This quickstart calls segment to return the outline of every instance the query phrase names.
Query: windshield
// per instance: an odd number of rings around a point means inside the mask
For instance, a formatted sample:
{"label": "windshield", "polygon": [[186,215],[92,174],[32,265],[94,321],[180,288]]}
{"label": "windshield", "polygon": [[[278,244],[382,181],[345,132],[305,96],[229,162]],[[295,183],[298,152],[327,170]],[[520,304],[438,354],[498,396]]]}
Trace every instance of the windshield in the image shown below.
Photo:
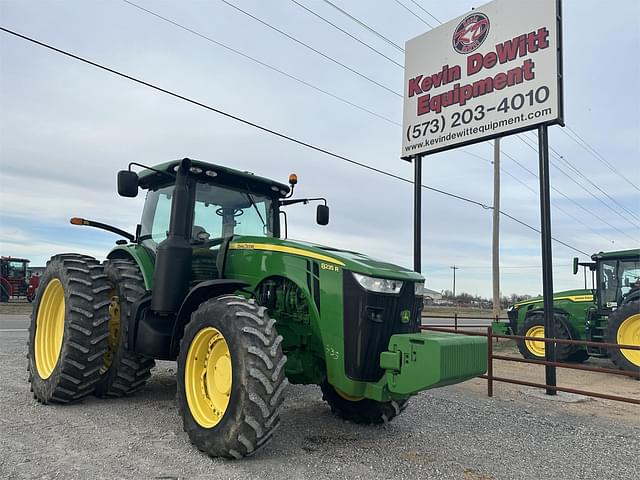
{"label": "windshield", "polygon": [[600,298],[601,307],[611,308],[617,306],[625,295],[626,295],[633,289],[640,288],[640,261],[636,259],[628,260],[606,260],[601,262],[599,268],[601,299]]}
{"label": "windshield", "polygon": [[6,276],[10,278],[20,278],[25,276],[26,264],[20,261],[9,261]]}
{"label": "windshield", "polygon": [[[196,183],[196,199],[192,229],[192,239],[212,239],[238,235],[246,235],[272,237],[274,233],[274,208],[272,199],[263,195],[205,183]],[[157,190],[148,192],[143,212],[141,236],[145,245],[154,250],[160,242],[166,239],[168,233],[172,198],[174,186],[169,186]]]}

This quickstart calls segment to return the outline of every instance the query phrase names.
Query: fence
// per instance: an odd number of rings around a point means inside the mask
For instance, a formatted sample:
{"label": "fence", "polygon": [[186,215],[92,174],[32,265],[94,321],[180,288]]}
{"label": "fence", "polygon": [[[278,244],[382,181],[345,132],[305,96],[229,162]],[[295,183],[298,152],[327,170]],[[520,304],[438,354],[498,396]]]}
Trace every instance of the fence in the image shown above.
{"label": "fence", "polygon": [[[459,327],[474,328],[487,328],[487,322],[509,321],[507,317],[498,317],[500,316],[492,317],[466,316],[458,315],[456,311],[453,316],[433,315],[423,315],[422,318],[423,322],[426,320],[453,320],[453,327],[456,332]],[[481,324],[466,324],[466,320],[478,322],[485,322]],[[437,325],[438,327],[442,327],[444,325]]]}
{"label": "fence", "polygon": [[[493,354],[493,340],[504,339],[538,341],[549,343],[589,346],[612,349],[640,350],[640,346],[578,340],[543,338],[517,335],[495,334],[491,325],[463,325],[467,328],[482,328],[486,331],[459,330],[459,319],[480,320],[476,317],[461,317],[456,315],[453,317],[438,316],[434,317],[422,317],[426,319],[433,318],[454,320],[454,328],[422,325],[422,330],[439,331],[474,336],[482,336],[488,338],[488,366],[487,373],[479,377],[487,380],[487,395],[493,398],[493,382],[502,382],[569,393],[577,394],[640,405],[640,398],[633,398],[552,385],[496,376],[493,374],[494,360],[521,363],[525,363],[585,371],[625,376],[640,380],[640,367],[637,371],[629,371],[576,364],[546,361],[499,355]],[[481,319],[490,321],[495,319]]]}

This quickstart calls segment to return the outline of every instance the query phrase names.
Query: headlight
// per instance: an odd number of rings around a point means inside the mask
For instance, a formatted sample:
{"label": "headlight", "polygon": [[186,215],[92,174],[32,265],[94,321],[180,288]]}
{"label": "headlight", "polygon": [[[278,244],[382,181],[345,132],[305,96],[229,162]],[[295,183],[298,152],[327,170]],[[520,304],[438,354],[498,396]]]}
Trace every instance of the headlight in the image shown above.
{"label": "headlight", "polygon": [[399,294],[403,283],[402,281],[378,278],[368,276],[356,273],[352,273],[357,282],[365,289],[372,292],[392,294]]}
{"label": "headlight", "polygon": [[415,285],[415,296],[420,297],[424,297],[425,293],[425,291],[424,282],[416,282]]}
{"label": "headlight", "polygon": [[509,312],[513,310],[514,310],[514,306],[512,305],[508,307],[507,312]]}

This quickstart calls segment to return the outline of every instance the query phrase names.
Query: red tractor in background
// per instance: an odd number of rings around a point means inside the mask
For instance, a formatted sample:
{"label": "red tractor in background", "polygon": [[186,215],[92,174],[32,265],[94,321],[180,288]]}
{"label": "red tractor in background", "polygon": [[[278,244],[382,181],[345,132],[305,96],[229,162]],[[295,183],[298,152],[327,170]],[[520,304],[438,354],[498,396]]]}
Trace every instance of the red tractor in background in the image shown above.
{"label": "red tractor in background", "polygon": [[8,302],[11,297],[25,297],[29,302],[33,301],[39,282],[39,276],[32,276],[29,278],[27,266],[31,260],[4,256],[0,258],[0,302]]}

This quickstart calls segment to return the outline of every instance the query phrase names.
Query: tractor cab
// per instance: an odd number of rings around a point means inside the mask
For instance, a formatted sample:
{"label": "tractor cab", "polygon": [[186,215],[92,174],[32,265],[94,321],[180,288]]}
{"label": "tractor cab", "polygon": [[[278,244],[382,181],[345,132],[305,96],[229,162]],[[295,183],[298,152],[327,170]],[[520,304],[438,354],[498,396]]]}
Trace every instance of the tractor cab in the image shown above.
{"label": "tractor cab", "polygon": [[[174,161],[143,170],[140,175],[130,172],[121,172],[119,183],[120,194],[131,197],[139,188],[146,189],[147,193],[137,240],[155,254],[160,244],[169,238],[170,223],[184,221],[186,230],[181,232],[191,248],[191,262],[190,283],[224,277],[225,258],[231,239],[235,236],[246,236],[272,238],[286,237],[286,215],[281,206],[318,200],[325,202],[317,209],[317,222],[322,225],[328,224],[328,209],[325,199],[290,199],[297,181],[296,174],[289,177],[290,186],[251,173],[198,161],[188,160],[188,166],[185,170],[188,188],[182,202],[187,208],[176,208],[173,214],[173,199],[177,192],[176,175],[184,161]],[[126,177],[133,179],[130,188]],[[134,191],[133,180],[137,180]]]}
{"label": "tractor cab", "polygon": [[[247,235],[263,237],[276,237],[280,235],[279,209],[278,200],[290,193],[290,187],[251,174],[193,161],[189,170],[190,184],[187,203],[194,206],[179,214],[188,216],[185,235],[191,250],[191,262],[190,282],[195,283],[206,280],[224,277],[224,258],[231,238],[235,235]],[[148,190],[142,216],[139,241],[155,254],[159,245],[168,238],[172,219],[172,203],[175,195],[176,183],[170,176],[146,169],[140,176],[139,186]],[[170,174],[179,166],[179,162],[171,162],[156,169]]]}
{"label": "tractor cab", "polygon": [[0,258],[0,301],[7,302],[12,297],[27,295],[27,287],[28,283],[27,276],[27,267],[30,260],[26,259],[4,256]]}
{"label": "tractor cab", "polygon": [[598,312],[602,315],[606,315],[635,299],[640,299],[640,249],[609,252],[601,252],[593,255],[591,259],[595,262],[596,280],[597,289],[595,289]]}

